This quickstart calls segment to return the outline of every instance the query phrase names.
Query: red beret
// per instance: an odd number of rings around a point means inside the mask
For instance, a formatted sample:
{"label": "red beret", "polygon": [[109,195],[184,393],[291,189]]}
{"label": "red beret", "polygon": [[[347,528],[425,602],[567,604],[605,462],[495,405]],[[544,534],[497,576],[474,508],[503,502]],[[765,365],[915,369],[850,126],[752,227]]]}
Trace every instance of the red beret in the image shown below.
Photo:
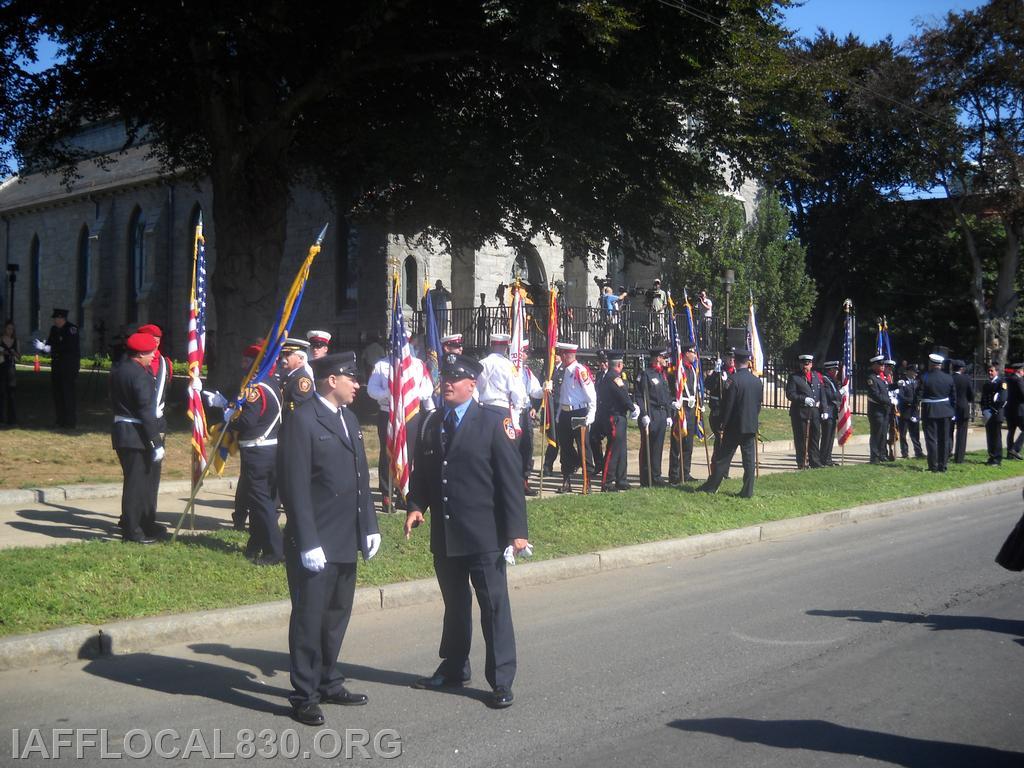
{"label": "red beret", "polygon": [[243,352],[243,357],[252,358],[254,359],[258,357],[262,348],[262,344],[258,343],[248,345]]}
{"label": "red beret", "polygon": [[152,324],[141,325],[137,330],[138,333],[142,333],[149,334],[160,339],[162,336],[162,332],[158,325]]}
{"label": "red beret", "polygon": [[128,337],[126,344],[127,349],[134,352],[147,353],[155,351],[158,346],[157,338],[148,333],[140,332],[136,332]]}

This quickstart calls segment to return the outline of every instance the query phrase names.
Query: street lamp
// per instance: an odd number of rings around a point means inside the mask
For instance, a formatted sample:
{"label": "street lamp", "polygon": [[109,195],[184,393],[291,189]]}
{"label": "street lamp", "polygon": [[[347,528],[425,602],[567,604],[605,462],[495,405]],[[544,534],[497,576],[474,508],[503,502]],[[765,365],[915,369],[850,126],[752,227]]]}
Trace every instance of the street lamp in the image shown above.
{"label": "street lamp", "polygon": [[723,274],[722,281],[726,296],[725,328],[730,328],[730,298],[733,287],[735,283],[735,274],[733,269],[726,269]]}
{"label": "street lamp", "polygon": [[9,289],[8,312],[8,316],[13,322],[14,314],[14,290],[17,273],[20,269],[20,265],[16,263],[8,263],[6,267],[8,273]]}

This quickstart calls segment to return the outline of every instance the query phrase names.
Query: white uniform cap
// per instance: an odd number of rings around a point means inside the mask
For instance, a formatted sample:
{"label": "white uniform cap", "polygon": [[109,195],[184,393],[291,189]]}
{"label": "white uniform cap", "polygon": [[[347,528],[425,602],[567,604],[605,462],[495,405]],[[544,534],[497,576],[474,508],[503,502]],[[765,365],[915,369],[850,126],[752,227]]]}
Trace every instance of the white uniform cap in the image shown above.
{"label": "white uniform cap", "polygon": [[799,356],[798,360],[803,361],[813,361],[814,357],[813,355],[809,354],[803,354]]}
{"label": "white uniform cap", "polygon": [[443,336],[439,341],[443,344],[449,344],[456,343],[462,345],[463,337],[461,333],[460,333]]}
{"label": "white uniform cap", "polygon": [[883,355],[876,355],[871,357],[869,363],[883,363],[885,359]]}
{"label": "white uniform cap", "polygon": [[944,357],[942,355],[935,353],[930,353],[928,357],[930,362],[940,364],[944,361]]}
{"label": "white uniform cap", "polygon": [[504,333],[490,333],[490,341],[493,343],[507,343],[511,341],[511,335]]}
{"label": "white uniform cap", "polygon": [[578,344],[575,344],[567,342],[556,342],[556,350],[569,351],[578,351]]}

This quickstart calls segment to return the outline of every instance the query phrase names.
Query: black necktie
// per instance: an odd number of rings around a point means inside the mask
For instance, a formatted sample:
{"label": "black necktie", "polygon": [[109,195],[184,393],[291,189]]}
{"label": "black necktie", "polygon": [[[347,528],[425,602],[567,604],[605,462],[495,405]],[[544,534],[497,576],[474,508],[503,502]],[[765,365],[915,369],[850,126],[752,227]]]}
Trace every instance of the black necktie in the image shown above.
{"label": "black necktie", "polygon": [[443,421],[442,440],[442,451],[446,453],[457,428],[456,413],[454,409],[448,411]]}

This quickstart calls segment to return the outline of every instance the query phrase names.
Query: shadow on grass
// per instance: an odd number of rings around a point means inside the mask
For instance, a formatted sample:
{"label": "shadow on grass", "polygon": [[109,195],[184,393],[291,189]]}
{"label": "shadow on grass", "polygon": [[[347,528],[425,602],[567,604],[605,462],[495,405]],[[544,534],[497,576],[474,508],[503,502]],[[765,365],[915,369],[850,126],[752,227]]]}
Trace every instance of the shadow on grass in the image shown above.
{"label": "shadow on grass", "polygon": [[[47,509],[22,509],[14,512],[18,519],[5,523],[11,528],[56,539],[92,540],[119,539],[121,534],[118,524],[119,513],[97,511],[50,503],[46,503]],[[224,521],[218,518],[197,515],[196,520],[197,529],[214,531],[224,528]],[[179,515],[168,513],[162,513],[157,516],[157,521],[173,529]]]}
{"label": "shadow on grass", "polygon": [[887,622],[914,624],[920,624],[934,631],[959,630],[973,630],[999,633],[1017,636],[1013,642],[1024,646],[1024,620],[1001,619],[990,617],[948,615],[934,614],[916,614],[863,610],[828,610],[816,609],[807,611],[807,615],[842,618],[861,623],[880,623]]}
{"label": "shadow on grass", "polygon": [[747,743],[760,744],[780,749],[806,750],[866,758],[906,768],[960,768],[964,766],[984,766],[988,768],[1018,768],[1024,764],[1024,754],[980,746],[921,739],[844,726],[820,720],[755,720],[740,718],[709,718],[672,721],[669,726],[682,731],[711,734]]}

